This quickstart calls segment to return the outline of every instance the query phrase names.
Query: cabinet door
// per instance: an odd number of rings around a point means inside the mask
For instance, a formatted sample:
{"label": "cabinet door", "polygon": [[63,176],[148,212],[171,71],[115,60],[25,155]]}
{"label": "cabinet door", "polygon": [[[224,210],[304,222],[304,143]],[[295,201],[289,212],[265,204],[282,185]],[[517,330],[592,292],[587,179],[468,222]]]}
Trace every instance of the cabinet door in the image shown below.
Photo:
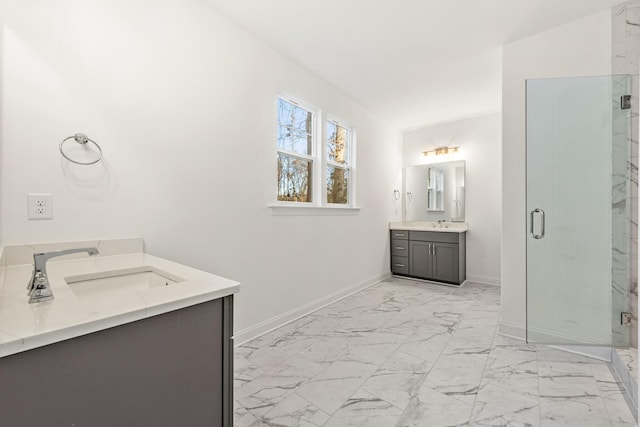
{"label": "cabinet door", "polygon": [[231,297],[225,297],[96,332],[0,358],[0,426],[145,426],[162,427],[185,426],[233,426],[233,413],[226,412],[233,407],[233,362]]}
{"label": "cabinet door", "polygon": [[459,283],[459,248],[458,244],[446,243],[432,243],[435,254],[433,255],[432,278],[436,280],[457,283]]}
{"label": "cabinet door", "polygon": [[419,241],[409,241],[409,274],[413,276],[424,278],[431,278],[431,271],[432,255],[430,255],[432,243]]}

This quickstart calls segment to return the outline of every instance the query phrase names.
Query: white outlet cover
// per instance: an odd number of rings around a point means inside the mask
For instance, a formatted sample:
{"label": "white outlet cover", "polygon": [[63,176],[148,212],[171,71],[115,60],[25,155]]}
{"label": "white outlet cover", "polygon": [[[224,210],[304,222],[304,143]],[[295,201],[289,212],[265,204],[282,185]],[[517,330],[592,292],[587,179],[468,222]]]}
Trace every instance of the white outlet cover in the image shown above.
{"label": "white outlet cover", "polygon": [[53,219],[53,195],[49,193],[27,193],[28,216],[28,220]]}

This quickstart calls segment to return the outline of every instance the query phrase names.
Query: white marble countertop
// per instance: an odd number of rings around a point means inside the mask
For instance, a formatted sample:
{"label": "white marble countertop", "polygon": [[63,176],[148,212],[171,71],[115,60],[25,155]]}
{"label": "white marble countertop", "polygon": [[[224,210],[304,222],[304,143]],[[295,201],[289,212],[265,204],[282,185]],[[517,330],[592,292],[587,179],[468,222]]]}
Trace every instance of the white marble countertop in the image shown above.
{"label": "white marble countertop", "polygon": [[[29,304],[26,286],[30,279],[33,268],[31,264],[13,264],[8,260],[23,258],[4,253],[1,260],[4,265],[0,267],[0,358],[9,355],[179,309],[227,296],[239,292],[240,284],[234,281],[141,252],[101,255],[116,252],[107,250],[92,258],[85,254],[79,254],[49,260],[46,267],[54,299],[50,301]],[[138,266],[150,266],[181,277],[184,281],[166,286],[110,294],[108,298],[93,296],[78,298],[67,284],[63,277],[129,268]],[[84,242],[74,247],[93,246]]]}
{"label": "white marble countertop", "polygon": [[443,232],[454,233],[462,233],[468,231],[468,224],[459,222],[446,222],[440,225],[436,222],[389,222],[389,230],[427,231]]}

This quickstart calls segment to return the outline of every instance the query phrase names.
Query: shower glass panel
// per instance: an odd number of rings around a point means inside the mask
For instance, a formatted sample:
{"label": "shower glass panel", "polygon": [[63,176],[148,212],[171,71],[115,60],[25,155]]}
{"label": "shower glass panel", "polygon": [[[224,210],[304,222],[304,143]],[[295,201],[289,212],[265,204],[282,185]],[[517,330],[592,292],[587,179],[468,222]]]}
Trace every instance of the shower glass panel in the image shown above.
{"label": "shower glass panel", "polygon": [[620,324],[621,312],[629,311],[628,248],[629,244],[628,197],[629,188],[627,166],[629,151],[628,135],[630,110],[622,109],[621,96],[630,93],[630,76],[599,76],[527,80],[526,99],[527,253],[527,341],[536,343],[620,346],[628,345],[628,330]]}

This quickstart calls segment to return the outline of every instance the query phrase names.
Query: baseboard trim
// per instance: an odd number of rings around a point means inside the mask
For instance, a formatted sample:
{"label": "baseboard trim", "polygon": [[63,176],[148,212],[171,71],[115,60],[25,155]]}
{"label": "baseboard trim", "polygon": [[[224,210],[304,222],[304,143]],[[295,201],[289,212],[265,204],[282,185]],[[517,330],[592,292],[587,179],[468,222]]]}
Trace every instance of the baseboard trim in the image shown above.
{"label": "baseboard trim", "polygon": [[467,271],[466,281],[484,284],[497,286],[501,286],[501,279],[498,277],[487,276],[470,274]]}
{"label": "baseboard trim", "polygon": [[521,325],[513,323],[500,320],[498,325],[500,334],[512,338],[522,341],[526,341],[526,333],[525,328]]}
{"label": "baseboard trim", "polygon": [[382,274],[348,287],[295,308],[291,310],[250,327],[243,330],[239,331],[234,334],[234,344],[236,347],[303,317],[356,293],[373,285],[391,277],[391,274]]}
{"label": "baseboard trim", "polygon": [[606,362],[611,363],[612,348],[604,346],[592,346],[570,345],[547,345],[548,347],[571,353]]}
{"label": "baseboard trim", "polygon": [[[584,343],[572,339],[568,337],[555,335],[546,331],[534,331],[540,336],[548,336],[550,341],[562,339],[575,342],[572,344],[566,344],[564,345],[539,343],[541,345],[580,355],[587,357],[609,362],[611,361],[611,347],[600,345],[584,345]],[[526,331],[524,326],[509,322],[501,321],[499,323],[499,331],[502,335],[522,341],[526,343]]]}

